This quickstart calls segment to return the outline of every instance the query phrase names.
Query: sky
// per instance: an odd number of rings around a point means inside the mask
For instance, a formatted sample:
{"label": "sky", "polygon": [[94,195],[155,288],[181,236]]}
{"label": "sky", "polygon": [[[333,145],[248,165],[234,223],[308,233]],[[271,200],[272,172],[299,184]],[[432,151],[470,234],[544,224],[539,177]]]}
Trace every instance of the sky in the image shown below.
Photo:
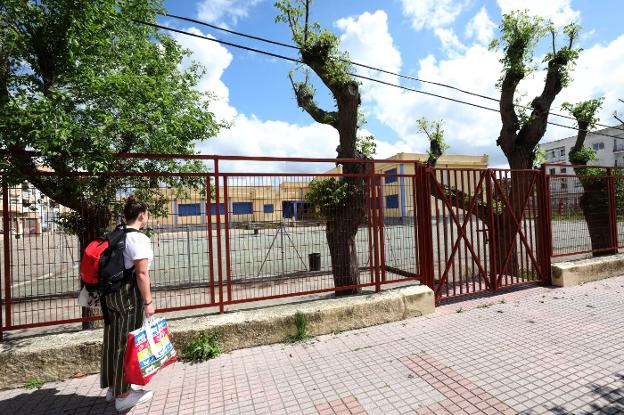
{"label": "sky", "polygon": [[[444,83],[494,98],[501,96],[496,84],[501,74],[501,52],[487,49],[490,41],[499,35],[498,27],[502,14],[520,8],[550,20],[558,26],[577,21],[583,29],[578,45],[584,49],[573,72],[571,84],[560,93],[552,107],[553,112],[564,113],[560,104],[600,97],[606,98],[600,116],[602,124],[615,125],[614,110],[624,111],[618,98],[624,98],[624,37],[620,20],[624,9],[621,0],[336,0],[314,0],[310,17],[337,35],[352,60],[429,81]],[[262,156],[335,157],[339,134],[331,127],[316,123],[297,106],[288,75],[296,67],[293,63],[179,34],[172,34],[182,45],[192,51],[191,59],[205,66],[207,71],[197,88],[213,93],[211,109],[218,118],[232,124],[216,137],[197,144],[198,151],[207,154]],[[505,166],[506,159],[495,142],[501,127],[500,114],[367,81],[361,81],[362,109],[367,121],[361,133],[374,135],[377,143],[377,158],[384,158],[400,152],[426,152],[428,145],[426,137],[418,131],[417,119],[443,120],[448,154],[490,155],[490,166]],[[287,43],[293,43],[288,25],[275,22],[276,11],[273,0],[221,0],[175,1],[165,0],[167,11],[230,29]],[[241,44],[297,58],[297,51],[254,41],[196,24],[192,24],[167,17],[159,17],[161,24],[222,40]],[[495,108],[497,103],[444,88],[359,68],[361,74],[408,87]],[[544,63],[536,72],[521,82],[522,102],[527,104],[542,90],[544,78]],[[549,125],[543,142],[572,136],[575,131]],[[317,98],[323,108],[333,111],[333,102],[328,92],[317,81]],[[284,168],[263,164],[243,164],[231,167],[272,171]],[[535,52],[538,62],[548,50],[550,39],[544,39]],[[549,120],[574,125],[573,121],[551,116]],[[321,167],[299,166],[299,170],[319,171]]]}

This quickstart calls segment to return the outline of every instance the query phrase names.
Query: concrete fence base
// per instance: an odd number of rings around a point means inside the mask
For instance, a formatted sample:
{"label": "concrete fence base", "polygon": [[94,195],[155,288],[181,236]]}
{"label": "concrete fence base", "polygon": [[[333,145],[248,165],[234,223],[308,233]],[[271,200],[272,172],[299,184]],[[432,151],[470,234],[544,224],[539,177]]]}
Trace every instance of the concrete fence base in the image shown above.
{"label": "concrete fence base", "polygon": [[[434,311],[434,294],[428,287],[420,285],[385,291],[380,293],[275,306],[254,310],[245,310],[219,315],[200,316],[169,321],[175,347],[179,352],[202,332],[218,332],[219,342],[225,352],[237,349],[280,342],[296,332],[294,315],[298,310],[305,315],[309,334],[318,335],[360,328],[428,314]],[[46,382],[66,379],[76,376],[98,372],[101,349],[102,329],[97,329],[79,332],[56,334],[8,340],[0,345],[0,389],[20,385],[31,379],[38,379]]]}
{"label": "concrete fence base", "polygon": [[587,282],[599,280],[620,275],[624,272],[624,253],[618,255],[614,255],[594,258],[569,262],[556,263],[551,266],[552,278],[552,285],[560,287],[568,287],[578,285]]}

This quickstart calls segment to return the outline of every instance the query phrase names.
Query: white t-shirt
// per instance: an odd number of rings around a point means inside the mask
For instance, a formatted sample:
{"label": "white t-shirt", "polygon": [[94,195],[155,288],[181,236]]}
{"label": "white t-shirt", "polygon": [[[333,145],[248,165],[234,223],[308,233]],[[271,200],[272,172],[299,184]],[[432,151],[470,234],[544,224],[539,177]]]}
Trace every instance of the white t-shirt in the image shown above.
{"label": "white t-shirt", "polygon": [[126,234],[126,244],[124,252],[124,265],[127,270],[134,265],[134,260],[148,259],[148,270],[153,258],[153,252],[151,242],[147,236],[141,232],[130,232]]}

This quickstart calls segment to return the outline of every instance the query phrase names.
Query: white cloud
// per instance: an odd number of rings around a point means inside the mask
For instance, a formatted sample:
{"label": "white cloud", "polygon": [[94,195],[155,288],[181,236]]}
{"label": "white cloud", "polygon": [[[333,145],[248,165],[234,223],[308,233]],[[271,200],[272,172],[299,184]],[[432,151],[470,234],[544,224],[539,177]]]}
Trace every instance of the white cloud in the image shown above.
{"label": "white cloud", "polygon": [[356,19],[351,17],[341,19],[336,22],[337,27],[344,32],[340,37],[341,47],[352,55],[358,57],[357,61],[374,66],[378,66],[385,70],[396,71],[401,67],[401,58],[400,53],[393,43],[393,39],[387,29],[387,15],[383,10],[379,10],[374,13],[365,12]]}
{"label": "white cloud", "polygon": [[[233,55],[225,48],[217,43],[187,36],[174,34],[175,39],[184,47],[192,51],[192,56],[181,63],[184,68],[193,60],[206,67],[206,72],[197,89],[213,93],[219,99],[210,103],[210,108],[218,118],[233,122],[231,128],[222,130],[217,137],[197,144],[197,150],[205,154],[288,157],[292,156],[307,157],[330,158],[336,157],[336,148],[339,143],[337,131],[332,127],[312,122],[306,125],[299,125],[277,120],[262,120],[253,115],[240,114],[229,102],[229,90],[221,79],[224,72],[233,61]],[[223,168],[231,171],[258,172],[290,172],[317,173],[329,169],[333,165],[326,163],[302,163],[246,162],[223,162]],[[368,36],[368,40],[376,43],[379,47],[392,46],[392,39],[386,34],[368,30],[359,34]],[[387,157],[402,151],[407,151],[405,147],[378,140],[378,154]],[[362,17],[361,23],[365,25],[377,21],[383,21],[385,28],[387,16],[382,11]],[[397,50],[396,54],[386,55],[389,69],[397,70],[400,65],[400,55]],[[209,36],[194,27],[185,30],[193,33]],[[377,56],[368,56],[366,62],[378,62]],[[346,30],[350,24],[347,18],[341,24]]]}
{"label": "white cloud", "polygon": [[[621,103],[618,102],[618,98],[624,98],[624,85],[621,81],[621,75],[624,71],[624,34],[620,36],[606,45],[596,44],[583,50],[577,63],[570,86],[563,90],[553,105],[553,111],[563,113],[560,108],[561,104],[566,101],[575,103],[584,100],[605,96],[605,102],[599,114],[602,124],[613,125],[617,123],[612,116],[614,110],[621,109]],[[574,135],[568,130],[559,129],[548,136],[554,139]],[[550,117],[554,121],[560,122],[563,120]],[[564,120],[566,124],[571,124],[569,120]]]}
{"label": "white cloud", "polygon": [[412,25],[415,30],[419,31],[426,27],[430,29],[446,26],[454,22],[468,2],[460,2],[456,0],[401,0],[403,15],[411,19]]}
{"label": "white cloud", "polygon": [[250,9],[263,0],[202,0],[197,7],[197,14],[200,19],[212,23],[227,25],[227,23],[236,24],[240,18],[247,17]]}
{"label": "white cloud", "polygon": [[580,19],[580,12],[572,8],[571,4],[571,0],[524,0],[520,2],[517,0],[496,0],[503,13],[508,13],[514,10],[523,10],[527,9],[531,14],[540,16],[546,19],[550,19],[556,26],[561,26]]}
{"label": "white cloud", "polygon": [[480,10],[468,23],[465,30],[466,37],[469,39],[476,39],[480,44],[487,45],[493,38],[496,25],[490,18],[484,5]]}
{"label": "white cloud", "polygon": [[459,39],[453,30],[454,29],[439,28],[434,29],[434,33],[442,43],[442,48],[445,53],[450,56],[455,56],[466,50],[466,47]]}
{"label": "white cloud", "polygon": [[[192,51],[192,56],[183,61],[182,66],[187,67],[193,61],[198,62],[206,68],[206,73],[202,78],[197,87],[199,91],[209,92],[214,95],[214,100],[210,103],[210,108],[219,119],[230,120],[236,115],[236,109],[232,107],[228,104],[229,90],[226,85],[222,82],[221,78],[225,70],[232,62],[233,56],[226,48],[215,42],[176,33],[171,34],[183,47]],[[184,31],[213,38],[211,35],[202,33],[200,30],[194,27],[190,27]]]}

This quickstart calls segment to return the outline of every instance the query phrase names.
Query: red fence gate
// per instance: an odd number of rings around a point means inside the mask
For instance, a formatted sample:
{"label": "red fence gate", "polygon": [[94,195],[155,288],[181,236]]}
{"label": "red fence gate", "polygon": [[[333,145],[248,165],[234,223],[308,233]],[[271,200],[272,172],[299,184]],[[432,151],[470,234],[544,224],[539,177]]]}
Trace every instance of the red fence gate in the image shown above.
{"label": "red fence gate", "polygon": [[549,281],[550,275],[548,227],[547,194],[542,170],[462,169],[433,169],[421,167],[421,194],[432,196],[421,198],[421,209],[424,215],[420,225],[423,232],[432,232],[423,239],[424,275],[428,276],[427,283],[434,291],[437,300],[485,291],[495,291],[500,288],[530,283],[544,283]]}

